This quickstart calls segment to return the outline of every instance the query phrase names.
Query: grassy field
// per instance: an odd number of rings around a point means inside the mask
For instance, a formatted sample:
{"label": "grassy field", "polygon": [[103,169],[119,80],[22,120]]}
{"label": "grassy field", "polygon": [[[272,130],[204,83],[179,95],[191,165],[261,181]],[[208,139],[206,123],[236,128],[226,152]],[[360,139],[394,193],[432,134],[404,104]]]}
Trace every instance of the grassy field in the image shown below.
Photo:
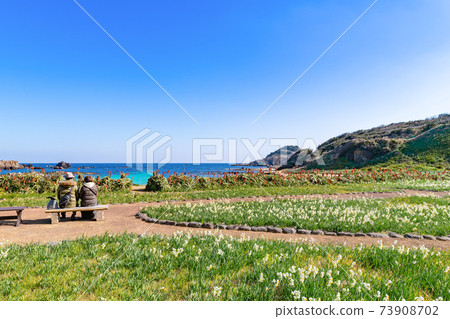
{"label": "grassy field", "polygon": [[[201,190],[173,192],[134,192],[128,191],[100,192],[98,202],[104,204],[144,202],[191,199],[225,198],[236,197],[263,196],[288,195],[328,194],[337,193],[360,192],[380,192],[396,190],[395,185],[386,185],[382,183],[352,183],[354,184],[331,185],[309,185],[302,187],[289,187],[281,186],[261,187],[253,186],[255,187],[244,186],[226,189],[199,191]],[[56,195],[51,193],[44,193],[40,194],[32,192],[22,193],[0,193],[0,207],[13,206],[26,206],[30,207],[41,206],[45,206],[48,201],[47,197]]]}
{"label": "grassy field", "polygon": [[319,229],[329,231],[374,232],[393,231],[403,234],[411,232],[415,233],[437,235],[445,235],[450,234],[450,197],[439,198],[427,197],[404,197],[406,198],[335,200],[317,199],[258,201],[229,203],[189,204],[178,206],[174,205],[157,207],[145,207],[142,212],[153,218],[173,220],[179,222],[186,221],[211,222],[215,224],[263,226],[295,227],[314,230]]}
{"label": "grassy field", "polygon": [[213,235],[193,236],[186,234],[177,234],[169,238],[154,235],[140,238],[130,235],[103,236],[63,242],[57,245],[3,245],[0,249],[0,299],[5,300],[239,300],[428,300],[450,300],[450,257],[448,252],[436,252],[423,248],[409,249],[399,246],[381,246],[349,248],[345,246],[321,246],[308,243],[239,239]]}

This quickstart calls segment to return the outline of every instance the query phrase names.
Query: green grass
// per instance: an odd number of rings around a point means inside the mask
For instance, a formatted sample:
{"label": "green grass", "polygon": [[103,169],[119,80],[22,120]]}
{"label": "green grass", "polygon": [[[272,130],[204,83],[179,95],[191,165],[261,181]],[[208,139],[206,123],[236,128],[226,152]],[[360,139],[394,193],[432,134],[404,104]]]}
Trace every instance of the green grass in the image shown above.
{"label": "green grass", "polygon": [[397,169],[406,167],[426,171],[447,168],[448,170],[450,163],[450,125],[443,125],[432,129],[414,138],[407,141],[395,151],[387,154],[367,163],[365,166],[371,165],[378,166],[388,167],[393,169]]}
{"label": "green grass", "polygon": [[448,165],[450,161],[450,125],[444,125],[428,131],[422,135],[406,143],[401,148],[401,152],[419,162],[427,163],[433,165]]}
{"label": "green grass", "polygon": [[173,205],[157,207],[145,207],[142,212],[153,218],[173,220],[180,222],[188,221],[209,222],[216,224],[262,226],[294,227],[313,230],[318,229],[329,231],[374,232],[394,231],[403,234],[411,232],[415,233],[436,235],[440,236],[450,234],[450,197],[437,198],[413,197],[408,199],[359,199],[345,200],[315,199],[260,201],[227,203],[222,202],[207,204],[188,204],[179,206]]}
{"label": "green grass", "polygon": [[154,235],[140,238],[130,235],[103,236],[63,242],[53,247],[39,244],[4,246],[0,248],[0,300],[215,300],[294,300],[298,299],[343,300],[400,300],[405,299],[450,300],[450,290],[449,253],[431,251],[423,247],[410,249],[398,246],[379,246],[350,248],[346,246],[320,246],[307,243],[292,243],[277,241],[238,239],[214,235],[192,236],[186,234],[178,234],[169,238]]}
{"label": "green grass", "polygon": [[[366,192],[370,191],[379,192],[395,190],[395,188],[379,183],[352,183],[354,184],[332,185],[312,185],[301,187],[280,187],[276,186],[270,187],[240,187],[216,190],[194,191],[168,192],[123,192],[119,191],[115,192],[104,192],[99,194],[98,202],[104,204],[126,203],[141,202],[166,201],[172,200],[220,198],[262,196],[290,195],[327,194],[337,193],[360,192]],[[47,196],[55,196],[55,194],[47,193],[39,194],[30,192],[28,193],[0,193],[0,207],[15,206],[26,206],[30,207],[41,206],[45,206],[48,201]]]}

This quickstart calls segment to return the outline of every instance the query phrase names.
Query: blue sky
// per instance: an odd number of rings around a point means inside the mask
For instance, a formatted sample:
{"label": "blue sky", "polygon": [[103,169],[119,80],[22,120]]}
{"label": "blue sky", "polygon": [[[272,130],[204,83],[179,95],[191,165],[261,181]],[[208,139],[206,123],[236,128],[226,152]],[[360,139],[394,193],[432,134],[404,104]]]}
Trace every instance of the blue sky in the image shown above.
{"label": "blue sky", "polygon": [[[449,111],[450,81],[450,2],[443,0],[380,0],[300,81],[252,127],[251,123],[374,1],[303,0],[291,1],[129,1],[83,0],[78,1],[201,125],[196,125],[72,0],[16,0],[2,3],[0,14],[0,91],[1,121],[0,159],[14,159],[23,162],[125,162],[125,140],[145,127],[172,136],[172,162],[191,162],[192,138],[248,138],[255,142],[259,138],[298,138],[300,145],[305,138],[313,138],[318,144],[340,133],[401,121],[424,118]],[[240,146],[238,159],[246,156],[245,150]],[[266,153],[274,149],[266,144],[261,153]]]}

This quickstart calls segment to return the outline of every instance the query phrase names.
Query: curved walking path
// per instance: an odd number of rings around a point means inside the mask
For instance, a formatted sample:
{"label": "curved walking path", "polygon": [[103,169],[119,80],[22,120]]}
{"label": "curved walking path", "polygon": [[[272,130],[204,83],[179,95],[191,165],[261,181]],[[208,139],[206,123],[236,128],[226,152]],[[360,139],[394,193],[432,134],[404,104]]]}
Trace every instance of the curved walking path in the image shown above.
{"label": "curved walking path", "polygon": [[[240,236],[244,233],[250,238],[259,238],[289,240],[312,239],[317,243],[324,244],[346,244],[350,246],[361,244],[370,245],[377,244],[380,239],[367,237],[342,237],[315,235],[285,234],[279,234],[263,232],[248,232],[229,230],[216,230],[196,229],[181,227],[146,223],[135,217],[136,213],[144,206],[164,205],[168,203],[142,203],[109,205],[109,210],[105,212],[105,220],[100,222],[79,220],[74,221],[66,220],[54,225],[50,224],[50,219],[44,208],[25,209],[23,218],[24,222],[18,227],[14,227],[15,220],[2,221],[0,225],[0,242],[28,243],[57,241],[75,239],[85,236],[103,235],[106,231],[111,234],[120,234],[125,232],[139,234],[160,234],[169,236],[179,231],[198,233],[213,232],[221,233],[225,235]],[[450,192],[404,191],[400,193],[371,193],[324,195],[279,196],[275,198],[316,198],[339,199],[366,198],[389,198],[410,195],[428,195],[443,196],[450,195]],[[409,247],[422,245],[428,248],[434,248],[444,250],[450,250],[450,242],[446,242],[434,240],[426,240],[383,238],[383,244],[392,244],[396,241],[398,245],[404,245]],[[177,201],[170,203],[175,204],[200,202],[227,201],[273,200],[273,196],[272,197],[240,198],[205,200]]]}

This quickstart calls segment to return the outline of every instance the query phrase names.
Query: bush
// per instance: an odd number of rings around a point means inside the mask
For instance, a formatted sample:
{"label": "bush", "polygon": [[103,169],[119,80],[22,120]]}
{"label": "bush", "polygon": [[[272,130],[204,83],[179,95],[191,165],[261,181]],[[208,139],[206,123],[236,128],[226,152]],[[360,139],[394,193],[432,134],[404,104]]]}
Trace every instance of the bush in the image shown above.
{"label": "bush", "polygon": [[[98,175],[97,178],[96,182],[99,188],[100,193],[101,192],[110,191],[119,191],[123,190],[130,191],[132,188],[132,184],[131,180],[127,178],[113,179],[112,178],[108,176],[101,178]],[[81,187],[83,182],[79,180],[79,187]]]}
{"label": "bush", "polygon": [[[58,187],[58,182],[63,180],[63,174],[59,172],[54,173],[13,173],[5,175],[0,175],[0,191],[7,193],[27,193],[31,192],[40,194],[46,192],[55,193]],[[126,178],[114,179],[107,177],[101,178],[97,176],[96,181],[100,192],[125,190],[130,191],[132,187],[132,183],[130,179]],[[81,187],[83,183],[83,175],[79,173],[75,175],[78,182],[78,186]]]}
{"label": "bush", "polygon": [[29,173],[13,173],[5,175],[0,175],[0,189],[8,193],[19,193],[34,192],[38,193],[51,192],[55,192],[58,185],[58,181],[62,179],[62,175],[57,173],[53,174]]}
{"label": "bush", "polygon": [[153,173],[155,174],[149,178],[146,186],[146,190],[149,191],[168,191],[170,188],[168,181],[161,175],[157,173]]}

